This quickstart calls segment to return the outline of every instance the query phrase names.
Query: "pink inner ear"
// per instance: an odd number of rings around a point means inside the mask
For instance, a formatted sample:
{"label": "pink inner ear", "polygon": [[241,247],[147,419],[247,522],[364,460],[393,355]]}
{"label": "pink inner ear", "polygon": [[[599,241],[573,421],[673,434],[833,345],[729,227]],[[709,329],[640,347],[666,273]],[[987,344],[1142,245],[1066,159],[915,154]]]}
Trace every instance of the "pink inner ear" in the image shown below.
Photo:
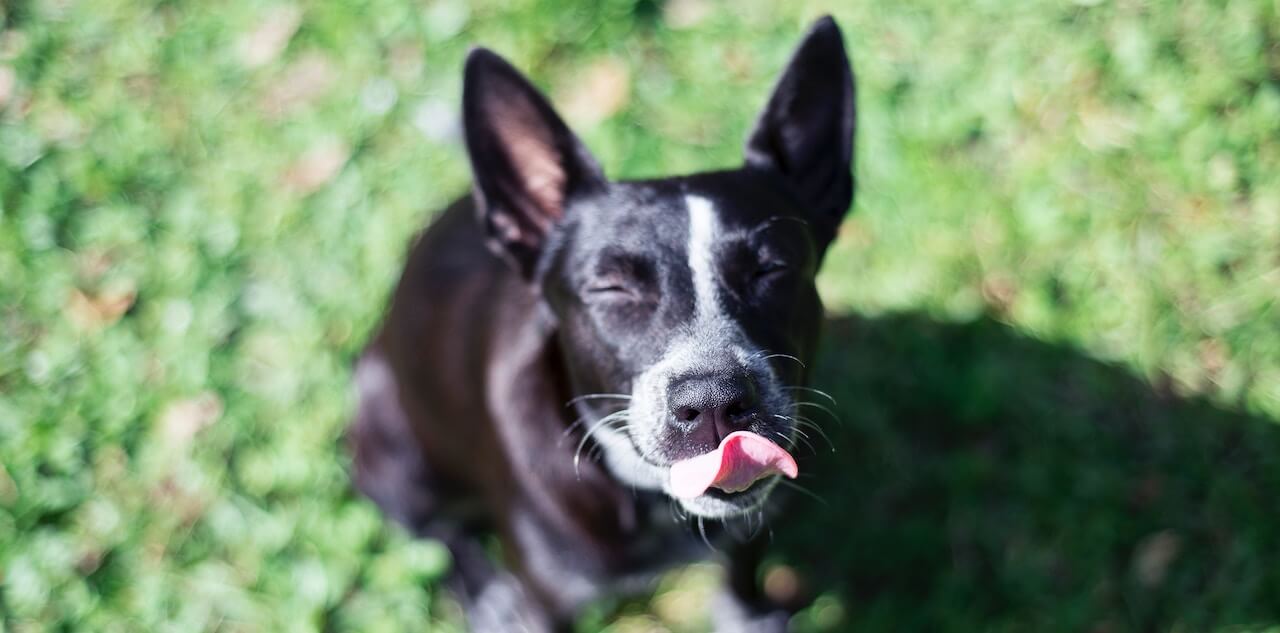
{"label": "pink inner ear", "polygon": [[523,192],[536,206],[539,212],[529,217],[539,231],[545,233],[563,214],[564,192],[567,178],[563,165],[564,158],[556,147],[547,123],[538,117],[536,105],[518,96],[492,103],[489,117],[494,123],[494,131],[505,150],[514,170],[518,175]]}

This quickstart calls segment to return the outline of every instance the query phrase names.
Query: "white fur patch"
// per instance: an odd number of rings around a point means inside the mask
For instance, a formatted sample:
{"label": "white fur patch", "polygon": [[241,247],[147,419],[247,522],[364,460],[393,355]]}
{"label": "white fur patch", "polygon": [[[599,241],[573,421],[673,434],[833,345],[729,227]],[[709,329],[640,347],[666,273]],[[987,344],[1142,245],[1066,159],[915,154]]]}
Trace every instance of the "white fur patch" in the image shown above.
{"label": "white fur patch", "polygon": [[695,290],[696,312],[698,320],[705,323],[715,320],[719,312],[719,304],[716,295],[712,246],[719,228],[715,210],[711,202],[705,198],[694,195],[686,195],[686,201],[689,217],[689,234],[687,248],[688,265],[691,271]]}
{"label": "white fur patch", "polygon": [[[726,301],[718,289],[719,281],[713,254],[718,240],[724,240],[717,210],[709,199],[689,193],[685,198],[689,220],[687,256],[694,292],[695,310],[689,322],[668,341],[660,359],[637,376],[633,383],[626,431],[602,427],[594,436],[605,449],[604,458],[609,469],[622,480],[638,488],[661,489],[670,493],[669,467],[655,465],[651,459],[664,460],[661,448],[663,430],[671,415],[668,391],[671,380],[694,371],[748,370],[756,378],[765,410],[778,414],[793,414],[792,407],[764,353],[750,342],[738,323],[729,318]],[[745,507],[709,496],[677,500],[683,508],[700,517],[722,518],[751,512],[768,496],[766,487],[754,496],[755,504]],[[790,445],[787,428],[775,432],[783,445]],[[776,481],[765,484],[772,488]]]}

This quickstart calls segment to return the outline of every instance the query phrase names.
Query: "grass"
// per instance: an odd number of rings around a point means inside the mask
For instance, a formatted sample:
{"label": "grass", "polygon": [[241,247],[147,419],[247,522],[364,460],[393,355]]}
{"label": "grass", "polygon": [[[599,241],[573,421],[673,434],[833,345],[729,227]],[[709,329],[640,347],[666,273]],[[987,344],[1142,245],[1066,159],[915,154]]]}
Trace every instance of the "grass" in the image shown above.
{"label": "grass", "polygon": [[[459,614],[435,587],[449,560],[438,545],[411,541],[350,490],[340,436],[351,407],[350,362],[378,318],[411,234],[468,184],[456,123],[460,60],[473,42],[505,53],[551,93],[613,176],[639,177],[733,165],[754,112],[807,21],[828,10],[843,24],[860,82],[859,199],[820,280],[832,316],[817,385],[836,396],[842,424],[827,425],[838,449],[801,462],[823,503],[798,497],[775,522],[775,579],[795,572],[819,599],[793,621],[798,630],[1079,631],[1267,630],[1280,624],[1280,532],[1275,526],[1280,467],[1280,9],[1272,2],[817,2],[609,0],[595,3],[437,0],[291,4],[21,0],[0,5],[0,631],[269,630],[458,630]],[[700,599],[714,572],[697,568],[666,581],[651,602],[597,608],[581,628],[700,630]]]}

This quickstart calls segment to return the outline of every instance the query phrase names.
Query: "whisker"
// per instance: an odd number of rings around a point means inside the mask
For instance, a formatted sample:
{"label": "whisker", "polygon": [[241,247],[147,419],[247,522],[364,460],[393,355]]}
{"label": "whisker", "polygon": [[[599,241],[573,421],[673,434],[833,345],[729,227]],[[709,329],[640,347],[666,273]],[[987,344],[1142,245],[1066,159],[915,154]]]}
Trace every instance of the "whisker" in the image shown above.
{"label": "whisker", "polygon": [[746,514],[737,516],[723,523],[727,533],[737,542],[742,543],[748,542],[758,534],[761,526],[755,525],[754,519],[756,514],[750,512]]}
{"label": "whisker", "polygon": [[586,394],[575,397],[566,402],[565,407],[570,407],[584,401],[602,399],[615,399],[630,400],[633,396],[626,394],[602,393],[596,393],[594,394]]}
{"label": "whisker", "polygon": [[831,451],[833,453],[837,452],[836,446],[829,436],[821,426],[807,419],[800,418],[795,420],[798,430],[802,427],[811,429],[818,433],[828,444]]}
{"label": "whisker", "polygon": [[838,423],[843,423],[840,417],[833,411],[829,408],[825,406],[815,402],[799,400],[794,403],[798,407],[810,407],[826,413],[833,420]]}
{"label": "whisker", "polygon": [[709,541],[705,528],[705,522],[703,517],[698,516],[697,521],[699,532],[704,543],[707,547],[713,551],[717,551],[715,547]]}
{"label": "whisker", "polygon": [[762,509],[756,513],[748,513],[746,516],[750,533],[747,540],[755,539],[765,527]]}
{"label": "whisker", "polygon": [[[565,428],[558,443],[562,443],[564,439],[568,437],[572,433],[574,429],[579,427],[586,421],[588,416],[584,415],[579,418]],[[610,413],[600,420],[608,419],[614,416],[625,413],[629,413],[629,409],[624,409]]]}
{"label": "whisker", "polygon": [[811,454],[817,454],[818,452],[814,446],[808,434],[801,428],[798,426],[793,429],[800,436],[799,438],[809,450]]}
{"label": "whisker", "polygon": [[805,386],[784,386],[783,390],[794,390],[810,392],[823,397],[830,401],[833,406],[838,406],[835,398],[826,392],[821,390]]}
{"label": "whisker", "polygon": [[767,361],[776,358],[782,358],[794,361],[803,368],[807,368],[807,365],[803,361],[796,357],[791,355],[778,353],[774,353],[763,357],[761,360]]}
{"label": "whisker", "polygon": [[574,463],[575,475],[580,478],[580,460],[582,451],[594,433],[608,425],[616,423],[621,423],[621,429],[625,429],[628,422],[627,418],[630,412],[627,408],[608,415],[596,422],[584,435],[580,441],[574,455]]}
{"label": "whisker", "polygon": [[796,446],[796,442],[794,439],[789,437],[780,431],[773,430],[768,432],[780,439],[781,444],[786,446],[787,451],[795,450]]}
{"label": "whisker", "polygon": [[819,495],[804,487],[794,482],[786,480],[780,479],[779,483],[789,488],[797,491],[817,501],[825,506],[830,507],[830,503]]}
{"label": "whisker", "polygon": [[797,427],[794,429],[798,432],[800,436],[796,438],[790,438],[780,431],[772,431],[772,433],[781,439],[784,444],[789,444],[789,450],[794,450],[797,446],[799,441],[803,441],[805,446],[808,448],[811,454],[817,454],[817,451],[812,444],[807,435]]}
{"label": "whisker", "polygon": [[654,448],[641,454],[640,458],[644,461],[649,461],[652,463],[649,459],[657,454],[661,447],[656,445]]}
{"label": "whisker", "polygon": [[802,428],[808,428],[813,430],[819,434],[828,444],[832,453],[836,452],[836,448],[829,436],[821,426],[809,419],[802,416],[786,416],[778,414],[774,414],[776,418],[792,421],[795,425],[795,430],[802,433],[807,438],[807,433],[803,433]]}
{"label": "whisker", "polygon": [[[580,462],[583,450],[591,436],[586,434],[580,442],[574,454],[574,462],[575,476],[580,479]],[[594,452],[600,447],[596,445],[587,454],[589,460],[593,458],[598,454]],[[601,429],[599,424],[595,427],[593,427],[593,431]],[[624,426],[619,428],[626,428]]]}
{"label": "whisker", "polygon": [[565,428],[558,443],[562,443],[572,432],[576,428],[583,424],[587,420],[587,416],[583,415]]}
{"label": "whisker", "polygon": [[796,222],[804,226],[809,226],[809,222],[802,218],[791,216],[774,216],[767,219],[751,231],[752,235],[767,228],[777,222],[788,221]]}
{"label": "whisker", "polygon": [[669,506],[673,519],[677,522],[685,522],[689,517],[681,509],[677,501],[673,498],[669,498]]}

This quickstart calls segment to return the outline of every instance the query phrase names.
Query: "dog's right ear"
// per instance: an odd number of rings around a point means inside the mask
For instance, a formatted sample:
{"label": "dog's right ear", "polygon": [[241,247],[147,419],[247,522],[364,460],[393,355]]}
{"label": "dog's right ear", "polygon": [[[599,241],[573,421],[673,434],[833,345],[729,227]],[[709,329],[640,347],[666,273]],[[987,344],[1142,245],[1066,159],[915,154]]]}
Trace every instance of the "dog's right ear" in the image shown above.
{"label": "dog's right ear", "polygon": [[488,49],[475,48],[466,60],[463,96],[463,126],[474,179],[474,193],[481,222],[488,233],[490,248],[514,262],[526,279],[533,280],[544,240],[562,216],[571,197],[601,188],[606,183],[599,165],[550,106],[545,97],[509,63]]}

